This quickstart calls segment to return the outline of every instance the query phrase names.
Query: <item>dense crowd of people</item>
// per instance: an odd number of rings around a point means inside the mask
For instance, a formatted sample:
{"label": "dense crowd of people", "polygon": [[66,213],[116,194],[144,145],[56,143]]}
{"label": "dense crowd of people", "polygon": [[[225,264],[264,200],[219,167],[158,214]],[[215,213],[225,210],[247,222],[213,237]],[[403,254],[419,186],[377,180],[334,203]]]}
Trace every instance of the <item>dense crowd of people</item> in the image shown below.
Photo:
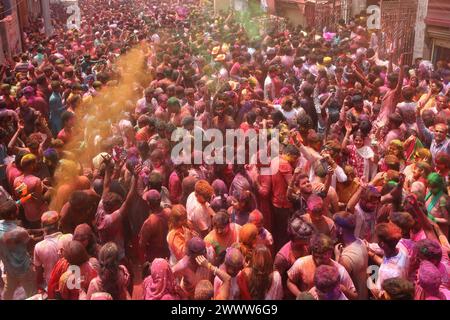
{"label": "dense crowd of people", "polygon": [[[446,300],[450,298],[449,228],[450,110],[450,58],[434,65],[419,58],[406,65],[411,56],[382,51],[376,34],[366,29],[364,16],[340,23],[324,31],[300,27],[267,25],[257,34],[247,31],[239,13],[214,14],[210,4],[184,0],[182,5],[150,0],[79,0],[82,16],[80,29],[67,30],[64,10],[54,8],[53,35],[47,38],[39,21],[24,35],[26,51],[1,67],[0,134],[0,260],[2,299],[118,300],[133,299],[160,300],[194,299],[199,300],[348,300],[381,299],[404,300]],[[278,132],[279,153],[268,164],[260,159],[270,154],[273,140],[254,154],[246,153],[246,163],[209,164],[202,156],[202,146],[194,149],[188,158],[200,157],[201,162],[180,162],[172,156],[173,147],[182,140],[206,133],[208,129],[266,132]],[[257,142],[248,138],[230,147],[235,151]]]}

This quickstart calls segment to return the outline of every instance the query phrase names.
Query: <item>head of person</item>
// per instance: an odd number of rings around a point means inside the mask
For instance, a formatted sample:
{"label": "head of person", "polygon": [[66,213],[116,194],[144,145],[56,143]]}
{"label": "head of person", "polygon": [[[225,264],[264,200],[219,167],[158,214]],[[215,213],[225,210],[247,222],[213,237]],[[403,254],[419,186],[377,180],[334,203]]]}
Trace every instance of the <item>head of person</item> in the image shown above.
{"label": "head of person", "polygon": [[119,209],[122,204],[124,200],[122,196],[115,192],[108,192],[103,198],[102,200],[105,211],[108,215]]}
{"label": "head of person", "polygon": [[311,239],[310,244],[310,248],[313,259],[316,266],[325,265],[330,265],[333,253],[334,248],[334,244],[331,238],[324,234],[315,234]]}
{"label": "head of person", "polygon": [[437,267],[431,262],[425,260],[420,263],[420,266],[418,272],[418,285],[427,293],[433,295],[432,299],[438,300],[439,294],[439,289],[442,283],[442,277],[441,273]]}
{"label": "head of person", "polygon": [[422,114],[422,118],[426,127],[429,128],[435,124],[436,115],[434,111],[431,109],[425,109]]}
{"label": "head of person", "polygon": [[301,292],[297,295],[296,300],[314,300],[314,301],[316,300],[314,296],[309,292],[307,291],[303,291],[305,292]]}
{"label": "head of person", "polygon": [[57,151],[53,148],[47,148],[43,153],[43,161],[46,166],[52,169],[55,169],[58,163],[59,157]]}
{"label": "head of person", "polygon": [[445,182],[441,175],[437,173],[433,172],[428,175],[427,179],[429,191],[434,195],[436,195],[444,191],[445,187]]}
{"label": "head of person", "polygon": [[400,140],[396,139],[394,139],[389,143],[388,150],[388,154],[396,156],[399,159],[404,159],[404,149],[403,144]]}
{"label": "head of person", "polygon": [[112,242],[109,242],[104,245],[101,248],[98,256],[98,260],[100,265],[99,273],[99,277],[102,281],[102,284],[105,292],[109,293],[113,298],[115,300],[119,300],[122,294],[121,289],[118,282],[119,272],[119,252],[118,248],[116,244]]}
{"label": "head of person", "polygon": [[277,66],[272,65],[272,66],[269,67],[268,73],[271,78],[272,78],[276,77],[278,73],[278,69]]}
{"label": "head of person", "polygon": [[440,143],[446,139],[448,131],[448,127],[446,124],[442,123],[439,123],[435,125],[434,132],[434,140],[438,143]]}
{"label": "head of person", "polygon": [[398,73],[389,73],[387,76],[387,81],[388,81],[387,85],[390,89],[394,89],[397,85],[397,84],[399,77]]}
{"label": "head of person", "polygon": [[393,255],[396,251],[396,247],[399,241],[402,237],[402,233],[400,228],[392,222],[387,223],[381,223],[376,225],[375,231],[380,248],[383,249],[386,255]]}
{"label": "head of person", "polygon": [[262,212],[257,209],[256,209],[249,213],[249,215],[248,222],[253,224],[257,227],[258,231],[262,230],[264,227],[264,218]]}
{"label": "head of person", "polygon": [[424,183],[420,181],[414,181],[411,186],[410,193],[416,197],[418,201],[419,201],[423,202],[425,198],[426,194],[426,187]]}
{"label": "head of person", "polygon": [[172,206],[168,221],[169,229],[170,230],[178,229],[179,228],[188,226],[187,213],[187,212],[184,206],[179,204],[177,204]]}
{"label": "head of person", "polygon": [[146,88],[144,91],[144,96],[147,103],[150,103],[153,97],[154,91],[154,89],[152,88]]}
{"label": "head of person", "polygon": [[194,295],[194,300],[212,300],[214,296],[214,288],[212,284],[209,280],[202,280],[197,283],[197,284],[195,288]]}
{"label": "head of person", "polygon": [[351,102],[353,107],[358,111],[362,111],[364,105],[364,101],[362,96],[360,95],[356,95],[352,97]]}
{"label": "head of person", "polygon": [[417,162],[424,161],[430,164],[431,164],[432,156],[432,155],[429,149],[425,148],[418,148],[415,153],[414,156],[414,161]]}
{"label": "head of person", "polygon": [[390,214],[389,219],[394,224],[401,229],[402,234],[402,238],[410,239],[410,232],[413,227],[415,223],[415,221],[411,214],[407,212],[399,212],[395,211]]}
{"label": "head of person", "polygon": [[[445,152],[441,152],[437,153],[434,160],[435,160],[435,168],[438,173],[446,174],[448,170],[450,167],[450,155],[449,155]],[[430,154],[430,158],[431,160],[431,156]]]}
{"label": "head of person", "polygon": [[64,257],[64,253],[67,247],[68,243],[70,243],[73,239],[73,235],[69,233],[68,234],[64,234],[59,237],[57,247],[58,252],[58,256],[59,258],[63,258]]}
{"label": "head of person", "polygon": [[51,234],[57,232],[58,230],[59,215],[58,212],[54,211],[47,211],[42,214],[41,219],[41,223],[42,227],[44,230],[45,234]]}
{"label": "head of person", "polygon": [[347,183],[351,183],[356,177],[355,171],[353,167],[349,165],[345,165],[343,168],[345,175],[346,173],[347,179]]}
{"label": "head of person", "polygon": [[340,275],[338,269],[333,265],[321,265],[316,268],[314,276],[314,283],[319,300],[335,300],[339,297],[340,291]]}
{"label": "head of person", "polygon": [[75,240],[71,240],[73,241],[68,242],[66,246],[64,248],[64,257],[70,265],[73,265],[80,266],[89,260],[89,256],[85,248],[81,242]]}
{"label": "head of person", "polygon": [[250,294],[253,299],[264,299],[268,288],[270,284],[267,280],[273,271],[273,261],[272,256],[270,250],[266,246],[262,245],[258,245],[254,250],[252,256],[250,265],[251,271],[249,288]]}
{"label": "head of person", "polygon": [[331,158],[336,159],[336,157],[340,154],[341,150],[341,146],[339,142],[335,140],[328,140],[324,146],[322,153],[324,155],[329,155]]}
{"label": "head of person", "polygon": [[299,189],[300,193],[303,195],[308,195],[312,194],[313,190],[312,184],[311,183],[307,174],[300,174],[297,179],[298,179],[297,182]]}
{"label": "head of person", "polygon": [[318,152],[321,150],[322,144],[322,140],[320,136],[313,130],[309,130],[308,135],[307,133],[306,141],[308,145],[309,146]]}
{"label": "head of person", "polygon": [[290,220],[287,231],[291,242],[291,246],[294,250],[298,250],[309,246],[311,238],[314,234],[314,230],[313,226],[309,223],[305,221],[298,215],[294,215],[293,219]]}
{"label": "head of person", "polygon": [[381,196],[380,192],[374,187],[373,186],[369,186],[363,190],[361,194],[360,201],[359,203],[362,209],[367,212],[371,212],[375,211],[378,206]]}
{"label": "head of person", "polygon": [[161,209],[161,195],[159,191],[152,189],[143,194],[143,198],[144,200],[147,204],[151,212],[159,212]]}
{"label": "head of person", "polygon": [[347,211],[340,211],[336,213],[335,213],[333,217],[334,222],[335,222],[337,234],[341,237],[345,234],[353,234],[355,229],[356,224],[356,220],[355,215],[350,213]]}
{"label": "head of person", "polygon": [[231,277],[236,277],[241,270],[243,269],[244,265],[244,257],[241,252],[241,251],[236,248],[234,248],[230,247],[226,249],[225,258],[224,262],[225,270]]}
{"label": "head of person", "polygon": [[449,100],[447,96],[440,95],[436,97],[436,106],[438,110],[443,110],[448,109],[448,100]]}
{"label": "head of person", "polygon": [[416,89],[414,87],[410,86],[407,86],[402,89],[402,95],[405,101],[412,101],[416,93]]}
{"label": "head of person", "polygon": [[288,144],[283,150],[283,158],[287,161],[292,165],[293,165],[296,163],[300,156],[300,153],[298,149],[294,145]]}
{"label": "head of person", "polygon": [[364,139],[365,137],[361,130],[358,130],[354,133],[353,138],[353,142],[356,148],[362,148],[364,145]]}
{"label": "head of person", "polygon": [[0,204],[0,219],[3,220],[16,220],[18,216],[18,208],[16,202],[12,200],[7,200]]}
{"label": "head of person", "polygon": [[206,246],[204,240],[198,237],[194,237],[190,239],[189,239],[186,246],[186,254],[190,259],[194,261],[197,256],[204,255],[206,254]]}
{"label": "head of person", "polygon": [[159,191],[160,193],[163,183],[163,178],[161,174],[158,172],[154,171],[150,174],[148,182],[147,187],[149,190],[153,189]]}
{"label": "head of person", "polygon": [[225,102],[221,100],[217,100],[214,104],[213,107],[214,113],[220,118],[224,117],[225,116],[225,112],[226,104]]}
{"label": "head of person", "polygon": [[301,135],[307,135],[309,132],[313,127],[313,123],[311,117],[308,115],[307,115],[297,118],[298,129]]}
{"label": "head of person", "polygon": [[219,236],[226,236],[230,231],[230,222],[228,213],[224,210],[220,210],[222,211],[218,211],[213,217],[212,220],[212,224],[215,231]]}
{"label": "head of person", "polygon": [[397,129],[402,125],[403,121],[403,120],[402,116],[398,113],[393,113],[388,116],[388,122],[389,128],[390,130]]}
{"label": "head of person", "polygon": [[11,85],[7,84],[2,84],[0,87],[0,92],[2,95],[9,96],[11,92]]}
{"label": "head of person", "polygon": [[194,117],[190,116],[186,116],[182,121],[182,124],[183,128],[189,131],[192,131],[194,128],[195,121]]}
{"label": "head of person", "polygon": [[383,281],[382,286],[382,295],[385,300],[414,300],[414,296],[415,292],[414,284],[407,280],[403,278],[399,277],[395,277],[393,278],[389,278]]}
{"label": "head of person", "polygon": [[308,83],[305,83],[303,87],[302,92],[305,97],[311,97],[312,93],[313,95],[314,90],[314,86]]}
{"label": "head of person", "polygon": [[442,82],[438,81],[432,81],[431,84],[431,89],[432,93],[436,95],[440,93],[442,91],[443,87],[443,86]]}
{"label": "head of person", "polygon": [[324,208],[323,199],[319,196],[313,194],[308,197],[307,202],[308,213],[310,214],[312,219],[317,219],[321,217],[322,216],[324,212]]}
{"label": "head of person", "polygon": [[197,200],[200,204],[204,204],[209,201],[212,197],[214,193],[214,190],[210,184],[205,180],[198,180],[200,181],[196,182],[194,192],[195,190],[195,195]]}
{"label": "head of person", "polygon": [[422,177],[426,178],[431,172],[432,170],[432,168],[428,162],[420,161],[415,164],[413,168],[413,178],[417,180],[418,179]]}
{"label": "head of person", "polygon": [[64,127],[66,128],[70,128],[74,127],[75,123],[75,114],[69,111],[64,111],[61,116],[61,119]]}
{"label": "head of person", "polygon": [[258,230],[255,225],[251,223],[246,223],[248,224],[243,225],[240,230],[239,233],[239,240],[242,245],[250,249],[254,247],[256,243],[258,232]]}
{"label": "head of person", "polygon": [[36,171],[37,161],[37,159],[35,155],[31,153],[27,153],[29,154],[24,155],[21,160],[20,165],[22,169],[22,171],[26,174],[30,174]]}
{"label": "head of person", "polygon": [[443,252],[442,248],[439,242],[429,239],[424,239],[416,242],[413,249],[413,255],[419,263],[423,261],[428,261],[432,263],[437,267],[440,263],[442,258]]}
{"label": "head of person", "polygon": [[171,113],[177,113],[179,112],[181,108],[180,102],[176,97],[172,97],[167,100],[168,111]]}
{"label": "head of person", "polygon": [[93,255],[95,254],[96,246],[96,238],[94,233],[92,229],[87,223],[85,223],[78,225],[75,229],[73,235],[73,240],[79,241],[85,247],[89,254]]}

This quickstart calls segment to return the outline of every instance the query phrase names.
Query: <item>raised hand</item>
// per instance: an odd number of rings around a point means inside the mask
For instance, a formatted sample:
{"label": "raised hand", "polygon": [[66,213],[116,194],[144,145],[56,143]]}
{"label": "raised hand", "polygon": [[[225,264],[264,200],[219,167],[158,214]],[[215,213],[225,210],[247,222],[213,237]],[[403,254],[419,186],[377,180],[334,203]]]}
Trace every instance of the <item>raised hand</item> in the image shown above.
{"label": "raised hand", "polygon": [[195,259],[198,265],[206,268],[208,267],[208,262],[206,258],[202,255],[198,256]]}
{"label": "raised hand", "polygon": [[347,133],[350,133],[352,131],[353,127],[351,121],[349,121],[348,118],[345,122],[345,128]]}

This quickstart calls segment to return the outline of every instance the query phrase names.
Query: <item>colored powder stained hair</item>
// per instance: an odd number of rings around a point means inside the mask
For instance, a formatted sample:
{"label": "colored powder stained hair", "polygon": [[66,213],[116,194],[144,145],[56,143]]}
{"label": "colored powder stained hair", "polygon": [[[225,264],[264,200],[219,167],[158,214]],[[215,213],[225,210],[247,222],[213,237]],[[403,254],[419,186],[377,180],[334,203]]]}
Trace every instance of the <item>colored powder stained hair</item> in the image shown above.
{"label": "colored powder stained hair", "polygon": [[195,192],[200,195],[208,201],[212,196],[214,194],[214,190],[210,184],[205,180],[201,180],[195,183]]}
{"label": "colored powder stained hair", "polygon": [[324,265],[320,265],[316,270],[314,276],[314,283],[317,289],[323,293],[327,293],[331,291],[338,286],[340,279],[339,270],[334,266]]}
{"label": "colored powder stained hair", "polygon": [[265,296],[271,285],[271,281],[268,281],[273,271],[273,260],[269,249],[262,245],[258,245],[253,252],[251,262],[251,273],[249,279],[249,288],[250,294],[254,300],[261,300],[265,299]]}
{"label": "colored powder stained hair", "polygon": [[439,270],[434,264],[426,260],[421,262],[418,272],[418,284],[426,291],[438,291],[440,286],[442,282],[442,276]]}
{"label": "colored powder stained hair", "polygon": [[314,229],[312,225],[305,221],[300,217],[299,216],[295,216],[290,222],[288,226],[288,230],[287,231],[291,240],[300,240],[309,241],[312,236],[314,232]]}
{"label": "colored powder stained hair", "polygon": [[226,265],[236,267],[241,267],[241,269],[244,265],[244,258],[240,250],[230,247],[226,249],[225,260],[224,260]]}
{"label": "colored powder stained hair", "polygon": [[120,289],[118,284],[119,270],[119,254],[117,245],[112,242],[108,242],[100,249],[99,256],[99,262],[100,266],[99,275],[103,285],[104,291],[108,293],[112,296],[114,300],[120,300]]}
{"label": "colored powder stained hair", "polygon": [[428,175],[427,180],[429,185],[432,185],[441,190],[444,190],[445,185],[444,184],[444,180],[440,174],[433,172]]}
{"label": "colored powder stained hair", "polygon": [[168,221],[169,226],[169,230],[172,230],[181,227],[188,227],[187,214],[185,207],[182,205],[177,204],[179,205],[176,205],[172,206],[171,212],[169,216],[169,223]]}
{"label": "colored powder stained hair", "polygon": [[210,300],[213,298],[214,294],[214,288],[210,281],[208,280],[200,280],[195,287],[194,300]]}

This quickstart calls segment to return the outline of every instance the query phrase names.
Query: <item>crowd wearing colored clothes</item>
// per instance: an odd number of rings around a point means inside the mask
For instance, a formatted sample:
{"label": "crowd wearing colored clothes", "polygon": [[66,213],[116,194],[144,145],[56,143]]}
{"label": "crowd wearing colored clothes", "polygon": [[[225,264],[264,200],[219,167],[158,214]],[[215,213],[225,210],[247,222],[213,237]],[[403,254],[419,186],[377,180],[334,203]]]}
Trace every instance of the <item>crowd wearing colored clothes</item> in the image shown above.
{"label": "crowd wearing colored clothes", "polygon": [[[26,51],[1,67],[0,104],[0,288],[3,299],[112,300],[362,300],[369,299],[414,300],[446,300],[450,298],[449,226],[450,112],[450,58],[435,64],[401,54],[394,60],[394,52],[385,53],[376,33],[366,29],[364,16],[341,22],[324,31],[287,25],[285,29],[261,27],[258,34],[245,29],[248,17],[232,11],[221,15],[214,14],[211,4],[188,0],[181,5],[151,0],[79,0],[82,16],[80,29],[67,30],[63,10],[54,9],[53,36],[44,36],[40,19],[24,35]],[[201,158],[201,162],[181,163],[172,157],[173,147],[183,139],[206,134],[208,129],[267,132],[268,143],[254,154],[246,153],[246,163],[208,164],[198,148],[183,157]],[[273,146],[270,133],[278,130],[279,155],[264,163]],[[234,152],[257,142],[249,136],[231,147]]]}

